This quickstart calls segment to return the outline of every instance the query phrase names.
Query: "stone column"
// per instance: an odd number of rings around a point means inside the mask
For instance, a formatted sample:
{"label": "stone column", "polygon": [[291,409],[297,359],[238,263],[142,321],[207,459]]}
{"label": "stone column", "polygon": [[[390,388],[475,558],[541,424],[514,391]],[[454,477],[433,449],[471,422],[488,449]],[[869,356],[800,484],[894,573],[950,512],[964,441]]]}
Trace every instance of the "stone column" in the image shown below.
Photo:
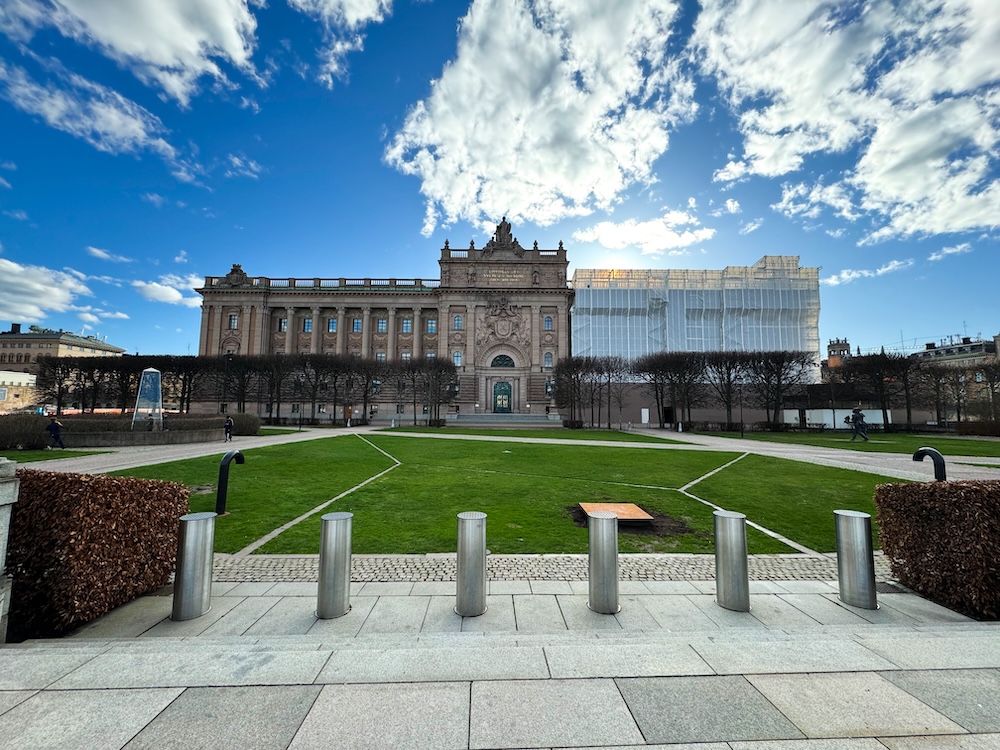
{"label": "stone column", "polygon": [[320,354],[321,330],[320,324],[321,320],[320,315],[321,307],[312,307],[312,326],[310,350],[312,354]]}
{"label": "stone column", "polygon": [[543,324],[543,318],[540,305],[531,305],[531,329],[532,344],[531,348],[532,352],[532,369],[537,366],[541,369],[543,362],[542,358],[541,343]]}
{"label": "stone column", "polygon": [[286,325],[285,338],[285,354],[289,355],[297,353],[296,338],[295,307],[289,306],[285,308]]}
{"label": "stone column", "polygon": [[396,317],[397,311],[395,307],[388,307],[388,325],[387,362],[395,362],[397,345],[396,338]]}
{"label": "stone column", "polygon": [[246,352],[249,354],[268,354],[270,351],[270,326],[268,322],[270,319],[269,311],[265,304],[258,304],[255,309],[255,315],[253,329],[253,350]]}
{"label": "stone column", "polygon": [[363,360],[370,357],[371,347],[371,308],[366,306],[362,308],[362,350],[361,354]]}
{"label": "stone column", "polygon": [[202,308],[202,313],[199,354],[201,356],[208,356],[210,344],[211,318],[212,306],[203,301]]}
{"label": "stone column", "polygon": [[16,463],[5,458],[0,458],[0,643],[5,643],[10,603],[12,581],[6,574],[6,561],[12,505],[18,498],[19,480],[15,477]]}
{"label": "stone column", "polygon": [[347,332],[345,328],[346,320],[346,307],[337,307],[337,328],[336,349],[337,355],[344,355],[346,351]]}
{"label": "stone column", "polygon": [[413,360],[422,357],[422,334],[423,336],[422,309],[419,307],[413,307]]}
{"label": "stone column", "polygon": [[559,359],[569,355],[568,334],[569,325],[567,311],[565,307],[560,307],[556,317],[558,349],[554,354],[554,364]]}
{"label": "stone column", "polygon": [[246,355],[250,353],[249,349],[251,338],[251,322],[253,306],[249,305],[243,305],[241,311],[239,324],[241,341],[239,354]]}
{"label": "stone column", "polygon": [[223,305],[217,305],[215,309],[215,321],[212,326],[211,337],[211,345],[208,353],[210,357],[221,354],[221,342],[223,326]]}

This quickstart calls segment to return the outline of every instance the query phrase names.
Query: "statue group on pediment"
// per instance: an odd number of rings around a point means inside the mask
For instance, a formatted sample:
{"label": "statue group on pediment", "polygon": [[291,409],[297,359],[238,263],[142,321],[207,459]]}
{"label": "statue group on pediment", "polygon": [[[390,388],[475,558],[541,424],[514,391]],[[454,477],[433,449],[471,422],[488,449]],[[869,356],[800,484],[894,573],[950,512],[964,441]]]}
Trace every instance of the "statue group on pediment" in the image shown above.
{"label": "statue group on pediment", "polygon": [[496,251],[509,251],[518,257],[523,257],[524,249],[518,242],[517,238],[512,236],[511,226],[504,216],[498,225],[492,239],[487,242],[482,252],[484,257],[489,257]]}

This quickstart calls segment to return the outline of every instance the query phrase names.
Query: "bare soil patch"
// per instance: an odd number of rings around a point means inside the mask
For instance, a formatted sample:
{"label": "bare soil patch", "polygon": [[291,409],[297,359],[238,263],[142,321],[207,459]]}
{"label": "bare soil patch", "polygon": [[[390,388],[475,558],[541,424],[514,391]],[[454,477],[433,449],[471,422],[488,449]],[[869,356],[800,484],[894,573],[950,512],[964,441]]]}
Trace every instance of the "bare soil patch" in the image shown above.
{"label": "bare soil patch", "polygon": [[[665,537],[680,536],[697,533],[684,521],[648,508],[642,508],[653,517],[653,521],[624,521],[619,518],[618,529],[619,533],[630,534],[642,536]],[[566,512],[576,526],[584,528],[588,526],[588,516],[578,504],[564,508]]]}

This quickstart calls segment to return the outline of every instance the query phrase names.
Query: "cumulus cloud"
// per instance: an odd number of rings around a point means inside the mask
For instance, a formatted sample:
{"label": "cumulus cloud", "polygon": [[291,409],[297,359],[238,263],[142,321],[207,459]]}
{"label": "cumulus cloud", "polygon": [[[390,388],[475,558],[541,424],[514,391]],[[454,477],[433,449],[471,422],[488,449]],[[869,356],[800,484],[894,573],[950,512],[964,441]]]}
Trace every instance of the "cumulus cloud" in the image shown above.
{"label": "cumulus cloud", "polygon": [[81,281],[71,274],[39,266],[26,265],[0,258],[0,319],[37,323],[43,321],[49,312],[59,313],[70,310],[78,296],[92,296],[91,290]]}
{"label": "cumulus cloud", "polygon": [[939,261],[949,256],[969,253],[973,251],[973,249],[970,243],[963,243],[956,246],[946,247],[942,248],[942,250],[935,252],[928,256],[928,260],[934,262]]}
{"label": "cumulus cloud", "polygon": [[91,256],[103,260],[119,263],[129,263],[134,262],[133,259],[123,256],[117,255],[103,249],[90,246],[86,246],[86,252]]}
{"label": "cumulus cloud", "polygon": [[665,52],[678,5],[672,0],[618,0],[606,3],[581,3],[576,0],[475,0],[460,25],[457,54],[434,83],[429,96],[412,107],[401,129],[390,140],[384,153],[387,163],[404,173],[417,176],[427,205],[423,234],[461,219],[480,226],[498,215],[545,226],[568,217],[589,215],[593,210],[611,210],[630,186],[654,181],[653,162],[667,150],[670,128],[694,115],[693,86]]}
{"label": "cumulus cloud", "polygon": [[187,251],[181,249],[175,257],[174,260],[175,263],[183,264],[188,262],[188,256]]}
{"label": "cumulus cloud", "polygon": [[764,222],[764,218],[758,218],[747,222],[743,225],[739,231],[740,235],[747,235],[755,231],[761,227]]}
{"label": "cumulus cloud", "polygon": [[126,313],[114,311],[110,311],[90,306],[75,306],[70,308],[77,313],[77,317],[87,323],[97,323],[103,320],[113,319],[126,320],[131,319]]}
{"label": "cumulus cloud", "polygon": [[[1000,227],[1000,180],[996,179],[1000,150],[1000,20],[994,0],[914,0],[904,3],[879,0],[851,5],[781,0],[705,0],[692,43],[704,72],[714,75],[739,122],[744,151],[715,172],[715,180],[730,182],[752,176],[775,177],[806,170],[818,176],[816,183],[789,186],[775,209],[793,217],[812,219],[827,209],[848,220],[867,212],[877,224],[865,241]],[[831,153],[849,159],[849,169],[828,174],[809,167]]]}
{"label": "cumulus cloud", "polygon": [[692,215],[681,211],[669,211],[661,217],[649,221],[639,222],[631,219],[620,223],[605,221],[573,234],[573,238],[579,242],[596,242],[609,249],[622,249],[628,247],[638,247],[643,255],[652,255],[659,256],[669,249],[671,255],[682,254],[684,248],[711,239],[715,233],[714,229],[699,226],[699,220]]}
{"label": "cumulus cloud", "polygon": [[171,274],[160,276],[159,281],[133,281],[132,286],[143,298],[152,301],[194,308],[201,306],[201,297],[197,295],[185,296],[185,293],[190,293],[196,288],[200,288],[204,282],[203,278],[192,274],[183,277]]}
{"label": "cumulus cloud", "polygon": [[821,279],[820,283],[825,285],[834,286],[846,284],[854,281],[860,278],[873,278],[881,276],[911,267],[914,262],[911,258],[904,260],[893,260],[874,270],[860,270],[846,269],[834,275]]}
{"label": "cumulus cloud", "polygon": [[159,0],[43,0],[7,0],[0,12],[0,31],[26,44],[36,31],[51,26],[64,36],[96,49],[136,75],[143,82],[157,86],[183,106],[187,106],[200,78],[207,76],[221,86],[231,85],[218,60],[253,76],[251,58],[255,43],[256,21],[245,0],[230,0],[163,2]]}

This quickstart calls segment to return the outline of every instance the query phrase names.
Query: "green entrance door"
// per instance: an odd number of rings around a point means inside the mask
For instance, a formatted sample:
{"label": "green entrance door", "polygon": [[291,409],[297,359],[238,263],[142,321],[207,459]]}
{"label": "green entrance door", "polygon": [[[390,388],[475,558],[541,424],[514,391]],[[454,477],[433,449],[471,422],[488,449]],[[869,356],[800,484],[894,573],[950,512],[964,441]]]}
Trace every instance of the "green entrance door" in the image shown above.
{"label": "green entrance door", "polygon": [[512,385],[508,382],[496,382],[493,391],[494,404],[493,413],[511,413],[511,407]]}

